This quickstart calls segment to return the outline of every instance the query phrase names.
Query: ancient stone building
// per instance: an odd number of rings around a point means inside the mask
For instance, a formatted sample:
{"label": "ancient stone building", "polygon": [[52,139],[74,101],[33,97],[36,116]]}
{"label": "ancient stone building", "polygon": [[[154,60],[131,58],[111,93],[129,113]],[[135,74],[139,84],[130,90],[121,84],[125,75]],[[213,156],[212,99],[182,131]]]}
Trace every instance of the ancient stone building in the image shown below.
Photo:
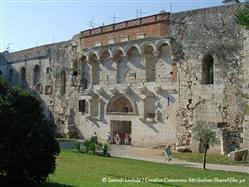
{"label": "ancient stone building", "polygon": [[238,5],[227,5],[218,7],[175,13],[162,12],[158,14],[92,29],[81,32],[68,41],[38,47],[12,53],[2,52],[0,58],[0,74],[8,79],[11,83],[20,85],[37,93],[43,102],[44,111],[48,119],[52,120],[56,123],[58,134],[68,137],[90,138],[95,131],[100,139],[105,140],[107,132],[110,132],[112,142],[114,132],[129,133],[131,138],[130,143],[135,146],[157,146],[169,143],[178,146],[191,147],[193,151],[198,151],[199,146],[193,138],[191,129],[197,122],[202,121],[208,123],[210,127],[217,132],[220,142],[211,149],[215,152],[226,153],[232,150],[249,146],[249,112],[248,95],[249,81],[248,49],[249,43],[248,32],[241,29],[234,21],[233,15]]}

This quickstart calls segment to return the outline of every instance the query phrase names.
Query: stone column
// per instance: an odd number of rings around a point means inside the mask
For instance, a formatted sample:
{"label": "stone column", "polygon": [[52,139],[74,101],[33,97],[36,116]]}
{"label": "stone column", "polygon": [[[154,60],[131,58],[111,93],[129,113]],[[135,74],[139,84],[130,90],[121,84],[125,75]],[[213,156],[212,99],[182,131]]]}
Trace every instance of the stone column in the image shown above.
{"label": "stone column", "polygon": [[138,113],[140,114],[139,117],[140,120],[143,121],[145,120],[145,111],[144,113],[145,107],[145,102],[146,96],[145,95],[141,95],[143,96],[139,96],[142,98],[140,103],[140,107],[139,108],[143,109]]}
{"label": "stone column", "polygon": [[92,99],[89,99],[88,102],[88,116],[91,117],[91,111],[92,103]]}
{"label": "stone column", "polygon": [[157,78],[157,72],[158,74],[157,68],[157,64],[159,57],[159,52],[157,51],[153,51],[153,57],[152,70],[154,65],[154,67],[155,73],[154,71],[155,75],[155,82]]}
{"label": "stone column", "polygon": [[101,117],[101,101],[102,101],[100,97],[98,100],[98,118],[100,121]]}

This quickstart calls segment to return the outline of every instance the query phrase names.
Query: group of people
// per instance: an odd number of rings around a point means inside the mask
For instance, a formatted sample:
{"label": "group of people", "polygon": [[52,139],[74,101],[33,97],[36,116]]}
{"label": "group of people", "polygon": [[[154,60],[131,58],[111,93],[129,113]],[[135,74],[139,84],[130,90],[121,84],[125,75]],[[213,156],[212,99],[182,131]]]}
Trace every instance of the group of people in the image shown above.
{"label": "group of people", "polygon": [[130,135],[130,134],[126,132],[121,133],[119,132],[115,132],[114,135],[114,143],[120,145],[118,144],[123,144],[127,145],[130,144],[130,138],[131,140]]}
{"label": "group of people", "polygon": [[[116,132],[114,134],[114,143],[120,145],[118,144],[123,144],[128,145],[130,142],[130,134],[126,132],[122,133]],[[168,143],[165,148],[165,162],[169,163],[169,162],[171,159],[171,147]],[[110,134],[110,132],[108,132],[106,136],[106,141],[109,145],[111,143]],[[97,137],[96,132],[94,132],[93,137],[97,142]]]}
{"label": "group of people", "polygon": [[[130,139],[130,134],[126,132],[122,133],[116,132],[115,131],[113,139],[115,144],[120,145],[118,144],[123,144],[127,145],[130,144],[131,138]],[[111,143],[111,138],[110,133],[109,131],[106,135],[106,143],[109,144]],[[94,132],[92,137],[94,141],[95,140],[97,143],[97,136],[96,132]]]}

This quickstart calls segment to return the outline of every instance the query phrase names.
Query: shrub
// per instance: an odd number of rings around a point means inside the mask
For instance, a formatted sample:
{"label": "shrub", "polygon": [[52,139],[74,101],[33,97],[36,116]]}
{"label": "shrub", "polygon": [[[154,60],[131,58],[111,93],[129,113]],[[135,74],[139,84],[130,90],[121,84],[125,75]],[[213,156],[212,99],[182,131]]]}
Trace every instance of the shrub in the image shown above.
{"label": "shrub", "polygon": [[[109,145],[104,143],[104,144],[101,143],[97,141],[95,137],[91,137],[93,138],[87,139],[82,143],[80,143],[78,142],[76,147],[75,145],[75,147],[77,151],[78,152],[82,152],[85,153],[98,155],[105,156],[110,156],[109,151],[110,151],[110,147]],[[79,150],[80,148],[80,151]]]}
{"label": "shrub", "polygon": [[56,157],[59,153],[59,145],[55,138],[55,126],[46,120],[42,112],[41,106],[41,102],[28,92],[16,87],[11,87],[4,79],[0,77],[0,143],[0,186],[33,186],[46,180],[47,176],[55,171],[55,165]]}

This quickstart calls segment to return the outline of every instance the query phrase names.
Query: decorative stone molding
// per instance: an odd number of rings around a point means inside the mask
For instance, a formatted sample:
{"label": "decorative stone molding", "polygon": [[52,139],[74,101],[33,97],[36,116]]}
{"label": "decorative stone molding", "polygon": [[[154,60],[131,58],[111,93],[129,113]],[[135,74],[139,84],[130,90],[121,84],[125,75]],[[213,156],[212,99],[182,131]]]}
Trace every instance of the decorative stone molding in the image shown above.
{"label": "decorative stone molding", "polygon": [[104,91],[104,90],[102,86],[98,88],[97,89],[96,91],[98,95],[103,95]]}
{"label": "decorative stone molding", "polygon": [[87,95],[92,96],[96,95],[95,94],[93,90],[91,89],[93,88],[88,88],[86,92],[87,94]]}
{"label": "decorative stone molding", "polygon": [[129,86],[122,88],[122,89],[125,94],[129,94],[130,88],[130,86]]}
{"label": "decorative stone molding", "polygon": [[114,95],[118,94],[119,92],[117,88],[115,87],[114,87],[110,89],[111,94]]}
{"label": "decorative stone molding", "polygon": [[156,95],[161,94],[162,90],[163,90],[161,86],[159,85],[155,87],[154,86],[154,90]]}
{"label": "decorative stone molding", "polygon": [[146,86],[143,85],[143,86],[138,87],[139,92],[144,95],[145,95],[146,90],[147,90]]}
{"label": "decorative stone molding", "polygon": [[155,95],[154,92],[153,92],[148,89],[147,88],[147,87],[143,85],[144,86],[138,87],[139,92],[144,95],[147,96]]}

